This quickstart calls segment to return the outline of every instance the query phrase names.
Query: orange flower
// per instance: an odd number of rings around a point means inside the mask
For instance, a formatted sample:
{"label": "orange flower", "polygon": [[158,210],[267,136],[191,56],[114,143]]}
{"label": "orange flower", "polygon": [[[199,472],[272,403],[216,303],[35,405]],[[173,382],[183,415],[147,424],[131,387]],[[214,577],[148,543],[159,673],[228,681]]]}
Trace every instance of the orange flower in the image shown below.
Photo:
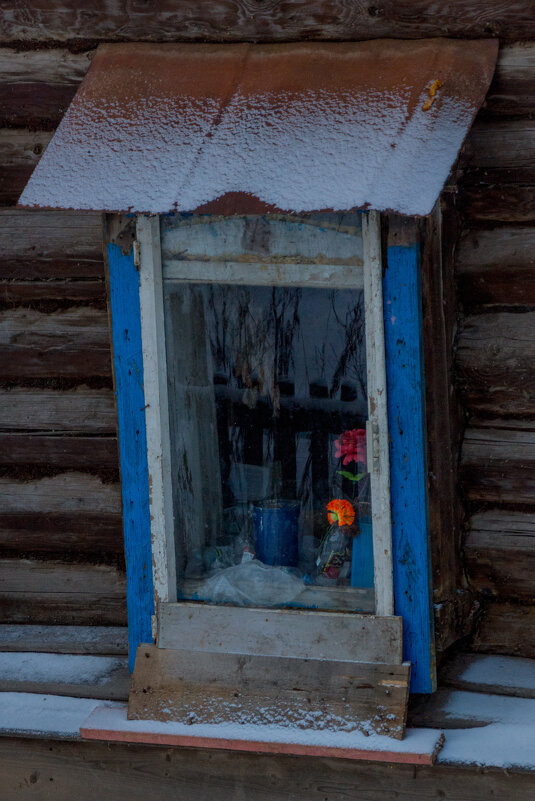
{"label": "orange flower", "polygon": [[354,522],[355,516],[355,512],[350,502],[344,499],[333,499],[327,504],[328,518],[330,524],[338,523],[339,526],[350,525]]}

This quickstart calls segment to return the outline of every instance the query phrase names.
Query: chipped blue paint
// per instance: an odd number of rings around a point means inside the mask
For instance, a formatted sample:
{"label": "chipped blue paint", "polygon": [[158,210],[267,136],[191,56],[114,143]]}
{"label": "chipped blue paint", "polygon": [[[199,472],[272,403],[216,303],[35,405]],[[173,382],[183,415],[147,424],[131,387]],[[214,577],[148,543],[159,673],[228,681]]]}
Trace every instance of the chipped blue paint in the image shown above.
{"label": "chipped blue paint", "polygon": [[151,617],[154,612],[147,453],[139,292],[139,273],[134,264],[133,252],[125,256],[119,247],[110,243],[107,248],[109,268],[114,367],[119,431],[124,536],[127,580],[127,598],[129,641],[129,667],[133,670],[137,645],[152,642]]}
{"label": "chipped blue paint", "polygon": [[389,247],[383,282],[385,338],[390,448],[394,591],[396,614],[403,617],[404,641],[404,659],[411,661],[411,692],[430,693],[436,688],[433,621],[431,610],[431,583],[428,532],[425,420],[419,246],[415,245]]}

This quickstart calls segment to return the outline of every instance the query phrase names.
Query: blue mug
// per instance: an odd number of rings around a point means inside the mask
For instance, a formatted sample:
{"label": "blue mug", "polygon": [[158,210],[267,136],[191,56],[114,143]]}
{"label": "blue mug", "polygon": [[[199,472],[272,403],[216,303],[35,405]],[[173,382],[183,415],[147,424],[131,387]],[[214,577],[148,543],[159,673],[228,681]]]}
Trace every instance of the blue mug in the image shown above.
{"label": "blue mug", "polygon": [[268,565],[294,567],[298,566],[299,550],[299,527],[300,505],[299,501],[278,500],[262,501],[252,507],[252,514],[254,531],[256,558]]}

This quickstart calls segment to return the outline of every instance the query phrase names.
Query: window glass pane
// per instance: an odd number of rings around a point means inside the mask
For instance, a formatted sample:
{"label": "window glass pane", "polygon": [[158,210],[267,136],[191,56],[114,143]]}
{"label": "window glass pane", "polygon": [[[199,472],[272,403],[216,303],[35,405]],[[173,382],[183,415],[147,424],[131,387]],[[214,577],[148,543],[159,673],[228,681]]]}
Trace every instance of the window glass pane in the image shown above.
{"label": "window glass pane", "polygon": [[[369,478],[366,449],[367,392],[365,349],[364,294],[355,268],[355,288],[320,287],[171,280],[164,282],[178,591],[178,597],[220,603],[374,611],[372,537]],[[258,262],[248,269],[252,275],[263,273]]]}

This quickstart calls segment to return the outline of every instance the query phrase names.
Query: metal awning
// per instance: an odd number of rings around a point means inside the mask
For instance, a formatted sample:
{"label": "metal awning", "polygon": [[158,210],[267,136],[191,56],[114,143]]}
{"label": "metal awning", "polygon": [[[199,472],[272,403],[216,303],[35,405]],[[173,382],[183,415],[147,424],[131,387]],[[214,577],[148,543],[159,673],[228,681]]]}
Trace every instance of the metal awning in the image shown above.
{"label": "metal awning", "polygon": [[292,212],[370,208],[423,216],[431,211],[490,84],[497,56],[497,41],[427,40],[378,40],[359,43],[307,43],[271,45],[101,44],[76,95],[19,201],[26,207],[152,212],[191,211],[227,214],[271,211]]}

